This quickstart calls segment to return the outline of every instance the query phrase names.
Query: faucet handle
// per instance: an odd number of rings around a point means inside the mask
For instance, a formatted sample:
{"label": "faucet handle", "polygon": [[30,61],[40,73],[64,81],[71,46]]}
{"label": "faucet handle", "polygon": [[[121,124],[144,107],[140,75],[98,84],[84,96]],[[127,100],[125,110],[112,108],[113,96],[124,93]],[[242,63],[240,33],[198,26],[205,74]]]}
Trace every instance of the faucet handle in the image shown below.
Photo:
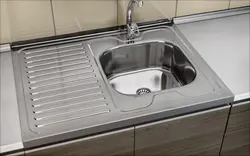
{"label": "faucet handle", "polygon": [[144,3],[142,0],[138,0],[137,3],[138,7],[143,7]]}

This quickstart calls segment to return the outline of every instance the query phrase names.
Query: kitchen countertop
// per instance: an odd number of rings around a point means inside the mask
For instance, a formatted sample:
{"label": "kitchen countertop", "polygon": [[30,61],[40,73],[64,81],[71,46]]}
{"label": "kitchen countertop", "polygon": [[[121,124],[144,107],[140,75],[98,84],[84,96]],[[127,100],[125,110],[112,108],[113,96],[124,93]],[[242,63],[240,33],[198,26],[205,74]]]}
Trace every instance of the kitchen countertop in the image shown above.
{"label": "kitchen countertop", "polygon": [[1,75],[0,80],[0,84],[1,88],[0,92],[1,110],[0,108],[1,121],[0,138],[1,144],[0,149],[0,153],[6,152],[23,148],[23,144],[22,141],[20,124],[19,117],[18,106],[14,79],[13,66],[12,61],[11,52],[7,52],[3,53],[0,52],[0,71]]}
{"label": "kitchen countertop", "polygon": [[249,82],[250,78],[249,74],[250,68],[249,60],[250,56],[249,42],[250,43],[249,37],[250,19],[250,13],[213,19],[194,22],[189,23],[177,24],[177,26],[182,33],[186,38],[193,46],[196,50],[203,58],[235,96],[233,101],[237,101],[245,99],[250,98],[250,84]]}
{"label": "kitchen countertop", "polygon": [[[184,24],[181,24],[177,26],[202,57],[204,58],[211,67],[235,95],[235,101],[246,98],[249,98],[249,49],[248,45],[249,37],[249,13],[244,15],[240,15],[204,21]],[[1,147],[0,153],[11,151],[23,148],[20,126],[19,116],[15,85],[11,52],[7,52],[5,53],[0,53],[0,57],[1,61],[0,65],[1,77],[1,138]],[[226,69],[235,69],[239,74],[235,75],[226,72],[222,72]],[[234,53],[233,49],[239,49],[240,47],[244,54]],[[226,51],[230,51],[230,58],[225,59],[225,55]],[[233,65],[231,62],[237,62],[233,58],[240,57],[241,62],[237,60],[238,63]],[[214,55],[218,58],[223,58],[223,64],[218,60],[214,60]],[[212,51],[205,49],[213,46],[217,48]],[[231,25],[225,28],[224,22]],[[228,47],[228,45],[232,45],[234,43],[236,47]],[[209,57],[209,54],[213,54],[213,57]],[[237,75],[243,76],[237,79]],[[7,137],[9,133],[13,137]],[[219,43],[218,40],[223,41],[223,43]],[[222,25],[222,28],[215,28]],[[9,119],[7,122],[2,119]],[[218,63],[216,64],[210,62],[212,61]],[[238,82],[234,84],[228,82]],[[234,22],[230,22],[233,18]],[[240,83],[239,87],[237,87],[238,83]],[[236,20],[239,23],[234,23]],[[236,28],[241,27],[240,30]],[[231,32],[232,29],[236,31]],[[201,36],[202,35],[209,35],[207,36]],[[202,42],[202,46],[198,46],[201,44]]]}

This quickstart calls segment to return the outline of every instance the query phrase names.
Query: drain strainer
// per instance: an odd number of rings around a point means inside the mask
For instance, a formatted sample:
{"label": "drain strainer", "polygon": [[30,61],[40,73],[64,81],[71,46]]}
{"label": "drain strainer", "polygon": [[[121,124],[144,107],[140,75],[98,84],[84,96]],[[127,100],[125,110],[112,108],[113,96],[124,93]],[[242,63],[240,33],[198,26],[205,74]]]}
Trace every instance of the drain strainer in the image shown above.
{"label": "drain strainer", "polygon": [[137,95],[141,95],[151,93],[151,90],[147,88],[141,88],[137,90],[136,93]]}

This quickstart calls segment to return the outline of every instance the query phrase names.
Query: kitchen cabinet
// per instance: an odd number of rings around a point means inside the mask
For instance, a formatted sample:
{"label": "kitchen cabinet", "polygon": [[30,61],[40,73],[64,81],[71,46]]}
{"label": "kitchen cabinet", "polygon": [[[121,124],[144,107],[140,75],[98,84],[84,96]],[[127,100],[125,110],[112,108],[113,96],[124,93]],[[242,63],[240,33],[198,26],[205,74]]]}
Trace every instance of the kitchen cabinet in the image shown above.
{"label": "kitchen cabinet", "polygon": [[219,154],[229,112],[230,105],[225,107],[219,108],[214,109],[174,118],[135,127],[135,156],[154,155],[159,155],[163,156],[168,155],[174,156],[172,155],[209,155],[218,156]]}
{"label": "kitchen cabinet", "polygon": [[58,156],[56,155],[65,156],[80,156],[84,156],[109,155],[107,156],[116,155],[133,155],[137,156],[144,155],[185,155],[208,155],[219,156],[221,146],[225,130],[230,108],[230,105],[222,107],[199,112],[163,120],[126,129],[107,133],[62,143],[49,146],[26,151],[25,154],[28,156],[36,156],[43,155]]}
{"label": "kitchen cabinet", "polygon": [[236,156],[234,155],[243,156],[249,156],[250,154],[250,101],[246,101],[246,102],[239,103],[237,104],[233,104],[230,114],[228,124],[226,131],[221,153],[222,156]]}
{"label": "kitchen cabinet", "polygon": [[134,145],[134,128],[129,128],[127,129],[121,130],[94,136],[62,143],[49,146],[32,150],[29,150],[25,152],[26,156],[39,156],[43,155],[56,156],[94,156],[105,155],[109,156],[118,155],[124,155],[128,156],[133,155]]}

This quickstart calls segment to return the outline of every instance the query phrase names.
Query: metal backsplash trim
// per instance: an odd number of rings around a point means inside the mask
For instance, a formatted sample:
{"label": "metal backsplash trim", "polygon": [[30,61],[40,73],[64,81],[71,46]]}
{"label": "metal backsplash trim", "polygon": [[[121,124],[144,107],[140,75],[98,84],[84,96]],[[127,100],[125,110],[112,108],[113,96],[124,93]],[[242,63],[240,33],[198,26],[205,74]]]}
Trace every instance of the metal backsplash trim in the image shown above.
{"label": "metal backsplash trim", "polygon": [[177,17],[173,19],[174,24],[180,24],[194,22],[201,21],[205,20],[225,17],[237,15],[241,14],[250,13],[250,6],[245,6],[247,7],[242,7],[238,8],[223,10],[210,12],[197,14],[185,16]]}

